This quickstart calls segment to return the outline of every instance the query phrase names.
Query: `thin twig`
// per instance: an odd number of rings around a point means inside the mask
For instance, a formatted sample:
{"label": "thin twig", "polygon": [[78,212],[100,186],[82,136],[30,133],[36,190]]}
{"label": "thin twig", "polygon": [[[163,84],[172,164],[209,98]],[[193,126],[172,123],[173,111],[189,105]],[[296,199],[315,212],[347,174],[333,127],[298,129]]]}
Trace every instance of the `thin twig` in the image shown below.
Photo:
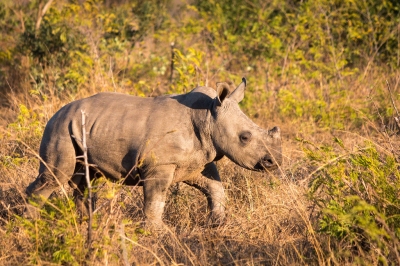
{"label": "thin twig", "polygon": [[35,30],[38,31],[40,27],[41,22],[45,14],[50,7],[50,6],[54,0],[49,0],[43,8],[41,11],[41,4],[39,7],[38,16],[37,21],[35,26]]}
{"label": "thin twig", "polygon": [[110,56],[109,59],[109,70],[113,85],[114,89],[114,92],[116,92],[116,88],[117,90],[113,75],[112,66],[112,60]]}
{"label": "thin twig", "polygon": [[[370,94],[368,97],[375,108],[378,115],[381,121],[381,122],[383,129],[380,131],[379,131],[387,141],[387,142],[389,145],[391,152],[397,163],[399,163],[399,161],[398,159],[390,137],[386,126],[384,123],[384,120],[382,116],[379,111],[379,109],[376,105],[372,98]],[[372,89],[371,90],[372,92]]]}
{"label": "thin twig", "polygon": [[86,135],[86,131],[85,127],[86,123],[85,118],[86,118],[85,111],[81,110],[82,116],[82,141],[83,151],[85,170],[85,176],[87,184],[88,194],[88,199],[87,199],[89,215],[88,230],[88,236],[87,243],[90,248],[92,237],[92,218],[93,214],[92,205],[92,195],[90,178],[89,173],[89,167],[87,151]]}
{"label": "thin twig", "polygon": [[175,43],[173,42],[171,42],[170,46],[171,50],[171,54],[170,71],[170,75],[169,79],[171,85],[172,84],[174,68],[175,52],[174,53]]}
{"label": "thin twig", "polygon": [[391,101],[394,109],[395,109],[397,116],[394,117],[397,125],[398,129],[400,129],[400,123],[399,119],[400,115],[398,110],[395,104],[392,93],[390,86],[388,81],[386,80],[387,85],[387,89],[388,89]]}
{"label": "thin twig", "polygon": [[124,228],[125,226],[123,222],[121,222],[120,226],[120,230],[119,230],[121,241],[121,245],[123,261],[125,266],[129,266],[130,264],[128,259],[128,255],[125,240],[125,235]]}

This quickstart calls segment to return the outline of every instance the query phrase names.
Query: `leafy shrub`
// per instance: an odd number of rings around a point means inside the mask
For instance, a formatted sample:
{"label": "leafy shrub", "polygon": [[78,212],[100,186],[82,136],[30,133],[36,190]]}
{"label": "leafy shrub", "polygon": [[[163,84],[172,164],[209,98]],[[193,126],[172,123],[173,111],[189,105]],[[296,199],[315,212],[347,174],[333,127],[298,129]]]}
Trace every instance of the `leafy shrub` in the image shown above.
{"label": "leafy shrub", "polygon": [[380,261],[385,264],[400,259],[398,252],[400,241],[400,200],[398,196],[400,192],[400,179],[399,164],[393,155],[385,152],[378,152],[376,145],[367,141],[364,146],[352,151],[346,149],[340,139],[335,139],[337,144],[344,150],[346,154],[339,154],[330,146],[319,146],[304,144],[304,150],[310,160],[320,165],[314,173],[309,190],[310,199],[319,207],[319,231],[336,239],[338,259],[356,260],[363,257],[364,251],[374,255],[368,258],[372,261]]}
{"label": "leafy shrub", "polygon": [[72,200],[65,201],[63,198],[50,200],[40,211],[40,219],[31,220],[23,218],[19,218],[17,222],[23,229],[27,235],[31,244],[35,247],[29,255],[30,259],[30,263],[37,264],[41,264],[45,262],[51,262],[61,264],[66,263],[70,265],[81,265],[85,260],[85,256],[88,250],[85,246],[85,238],[78,226],[78,219],[74,204]]}
{"label": "leafy shrub", "polygon": [[174,52],[175,54],[175,69],[178,73],[177,84],[176,86],[172,86],[172,90],[177,93],[184,93],[189,92],[193,88],[199,85],[201,86],[205,84],[201,83],[204,79],[204,73],[202,73],[201,66],[203,65],[203,61],[204,53],[200,51],[193,48],[189,48],[187,54],[184,54],[176,48]]}
{"label": "leafy shrub", "polygon": [[389,63],[394,68],[398,63],[395,58],[386,56],[394,53],[397,48],[394,32],[399,21],[400,3],[389,0],[379,2],[373,1],[332,1],[326,0],[293,2],[289,1],[253,1],[251,5],[244,1],[238,0],[224,0],[222,1],[195,1],[194,6],[201,19],[198,23],[206,23],[205,30],[214,48],[222,53],[231,53],[234,57],[261,60],[280,64],[273,66],[277,74],[301,73],[297,70],[307,70],[305,74],[310,78],[317,77],[324,75],[326,79],[337,78],[353,74],[356,69],[355,65],[373,60]]}

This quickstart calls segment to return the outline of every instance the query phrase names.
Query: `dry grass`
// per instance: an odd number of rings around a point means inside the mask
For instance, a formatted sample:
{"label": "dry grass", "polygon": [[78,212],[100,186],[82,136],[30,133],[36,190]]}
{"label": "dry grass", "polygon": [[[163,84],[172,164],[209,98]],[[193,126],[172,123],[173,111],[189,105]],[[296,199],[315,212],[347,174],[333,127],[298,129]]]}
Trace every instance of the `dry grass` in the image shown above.
{"label": "dry grass", "polygon": [[[230,51],[229,31],[218,37],[219,29],[208,30],[230,16],[214,19],[201,18],[203,29],[197,33],[182,33],[196,31],[196,26],[187,26],[185,20],[199,18],[192,9],[185,11],[179,7],[188,1],[173,0],[169,24],[173,27],[157,32],[149,31],[143,41],[127,40],[122,52],[113,46],[117,43],[101,48],[101,41],[108,42],[102,24],[82,27],[101,14],[94,11],[85,18],[87,11],[83,9],[69,18],[71,28],[81,20],[83,24],[73,31],[87,37],[86,43],[89,47],[86,54],[93,62],[82,76],[86,81],[71,89],[56,84],[60,73],[67,73],[72,67],[78,72],[85,69],[83,61],[65,66],[42,63],[24,50],[16,54],[7,42],[1,47],[17,57],[9,59],[11,66],[1,65],[0,74],[7,73],[6,83],[1,82],[0,93],[0,265],[55,265],[55,256],[74,256],[63,260],[60,264],[111,265],[338,265],[365,264],[380,265],[400,263],[400,256],[393,249],[400,247],[399,236],[383,239],[386,246],[367,249],[353,245],[345,238],[339,239],[319,232],[320,209],[307,195],[309,183],[316,175],[318,169],[322,169],[362,147],[366,141],[373,142],[383,157],[389,154],[398,160],[400,142],[389,95],[386,89],[386,79],[391,83],[395,104],[399,97],[400,71],[384,61],[374,60],[380,50],[400,56],[400,46],[387,43],[388,34],[399,37],[398,25],[379,31],[386,21],[382,15],[373,26],[377,31],[360,32],[361,37],[372,43],[360,47],[374,47],[377,51],[360,61],[350,62],[348,66],[333,69],[332,60],[336,60],[335,51],[339,52],[338,59],[345,61],[341,54],[355,45],[355,41],[342,42],[347,33],[339,34],[338,47],[334,45],[335,36],[328,27],[326,42],[321,34],[321,47],[295,33],[283,55],[254,56],[247,58],[247,53]],[[227,220],[224,225],[214,228],[207,226],[208,211],[206,198],[198,191],[184,184],[171,186],[163,219],[169,227],[163,232],[149,232],[142,228],[143,214],[143,192],[141,187],[128,187],[102,180],[95,183],[96,204],[92,242],[90,248],[86,247],[87,221],[80,218],[76,210],[68,208],[73,190],[65,183],[66,193],[56,192],[42,211],[40,219],[33,221],[20,218],[25,206],[25,187],[36,178],[39,162],[37,154],[44,125],[57,110],[66,103],[103,91],[112,91],[150,96],[185,90],[193,84],[206,84],[212,86],[218,81],[236,82],[243,76],[249,79],[249,94],[242,105],[249,116],[265,129],[277,125],[282,129],[284,162],[282,168],[272,173],[255,173],[240,168],[225,158],[217,163],[227,196]],[[304,139],[319,146],[326,144],[340,155],[318,164],[310,160],[306,155],[301,142],[295,139]],[[175,49],[183,53],[182,59],[175,56],[175,71],[170,72],[171,41],[177,37]],[[280,40],[287,40],[288,31],[298,31],[297,23],[284,30],[277,28],[277,33],[265,31]],[[264,42],[252,29],[249,36],[236,36],[239,51],[246,40]],[[331,140],[336,137],[340,138],[345,149],[333,146]],[[309,22],[319,23],[324,7]],[[269,23],[259,25],[260,32],[272,27]],[[189,48],[202,52],[204,56],[189,53]],[[293,53],[297,51],[306,53],[303,60]],[[325,53],[320,60],[312,49]],[[297,6],[299,1],[286,1],[288,6]],[[359,5],[375,7],[372,0]],[[71,54],[81,50],[78,46],[72,46]],[[392,183],[399,184],[397,173],[391,173],[396,180]],[[19,110],[21,104],[27,107],[24,114]],[[264,7],[282,5],[276,1]],[[17,16],[22,9],[8,12]],[[59,1],[60,5],[77,1]],[[47,41],[35,40],[39,44],[45,45]],[[255,6],[255,13],[264,12]],[[26,15],[38,13],[32,9]],[[399,203],[393,209],[399,213]],[[104,13],[115,15],[111,9]],[[278,50],[271,45],[271,53]],[[48,59],[53,59],[53,54],[47,54]],[[15,32],[15,41],[21,37]],[[49,41],[58,36],[49,35]],[[196,69],[190,74],[189,67]],[[109,5],[114,1],[103,1]],[[307,28],[307,23],[299,26]]]}
{"label": "dry grass", "polygon": [[[295,138],[306,138],[314,143],[329,143],[334,136],[340,137],[347,147],[354,147],[368,139],[374,141],[389,151],[395,144],[396,136],[389,138],[382,133],[374,121],[367,123],[358,131],[333,131],[317,127],[311,122],[298,119],[294,121],[268,121],[268,127],[277,124],[282,128],[284,165],[273,173],[260,174],[245,170],[224,159],[217,163],[227,194],[227,222],[218,228],[210,228],[207,224],[207,203],[205,197],[196,190],[183,184],[171,187],[164,216],[168,228],[163,233],[147,232],[141,228],[143,200],[142,187],[122,187],[104,180],[98,182],[99,189],[96,193],[98,198],[92,247],[88,250],[83,243],[70,247],[72,254],[78,249],[83,249],[79,258],[75,258],[78,263],[93,265],[141,265],[313,265],[344,264],[337,261],[331,243],[332,239],[317,232],[316,206],[306,197],[308,182],[317,166],[307,160],[300,144]],[[65,247],[64,234],[56,235],[53,250],[40,250],[46,240],[32,237],[17,216],[21,215],[25,204],[24,191],[28,184],[36,177],[39,161],[37,154],[40,136],[31,131],[10,127],[3,127],[0,140],[0,155],[2,159],[0,166],[0,265],[24,265],[30,263],[53,266],[52,257],[57,245]],[[43,124],[64,104],[76,98],[81,98],[94,93],[93,87],[79,92],[74,96],[52,97],[44,104],[37,96],[14,95],[11,101],[13,116],[17,116],[18,104],[26,104],[33,113],[41,113],[40,117],[34,118]],[[85,239],[88,225],[72,212],[66,233]],[[60,218],[52,219],[44,217],[45,224],[36,223],[38,230],[56,230]],[[256,110],[262,115],[254,121],[267,128],[263,118],[263,110]],[[303,84],[305,93],[312,93],[311,84]],[[101,90],[114,90],[111,83],[103,86]],[[61,192],[55,198],[67,199]],[[67,184],[68,198],[73,195]],[[276,103],[266,103],[265,109]],[[365,94],[365,87],[360,93]],[[49,202],[55,204],[54,199]]]}
{"label": "dry grass", "polygon": [[[227,193],[227,223],[214,229],[207,226],[207,206],[205,197],[196,190],[183,184],[171,188],[164,217],[169,229],[161,234],[140,231],[140,223],[143,219],[142,209],[143,203],[142,187],[122,187],[104,180],[99,181],[98,197],[92,252],[85,252],[86,263],[94,265],[123,265],[125,260],[137,265],[150,265],[154,264],[167,265],[173,264],[194,265],[282,265],[313,264],[326,261],[322,254],[320,240],[312,229],[312,207],[304,195],[306,187],[297,183],[295,179],[301,179],[309,173],[310,169],[297,164],[302,155],[296,143],[284,142],[285,165],[274,173],[264,174],[254,173],[243,169],[224,159],[217,164]],[[39,243],[32,241],[25,230],[17,225],[19,220],[14,216],[22,214],[24,203],[24,190],[37,174],[38,159],[35,152],[38,148],[39,138],[26,133],[3,137],[0,144],[0,154],[4,156],[19,153],[20,161],[9,159],[9,164],[0,167],[0,226],[0,265],[22,265],[30,262],[37,252]],[[84,236],[86,232],[86,222],[78,223],[76,233]],[[51,257],[43,258],[35,262],[43,265],[51,264]],[[56,107],[52,106],[43,113],[53,112]],[[59,193],[58,198],[66,197]],[[54,225],[55,221],[49,221]]]}
{"label": "dry grass", "polygon": [[[141,208],[143,204],[141,188],[117,188],[123,190],[116,198],[107,201],[102,196],[97,205],[103,206],[96,213],[97,225],[94,231],[94,245],[101,250],[102,256],[91,255],[95,265],[123,265],[123,242],[128,250],[127,260],[141,266],[158,262],[162,264],[209,265],[221,264],[230,265],[262,264],[287,265],[317,261],[318,251],[318,240],[312,235],[309,218],[309,207],[303,195],[304,189],[294,183],[256,174],[240,169],[229,162],[220,167],[228,197],[227,211],[228,217],[226,224],[217,228],[210,228],[206,226],[207,208],[205,197],[185,184],[171,190],[164,218],[170,230],[161,235],[157,234],[148,235],[135,231],[143,218]],[[12,265],[28,263],[26,253],[35,251],[35,243],[32,243],[21,228],[14,228],[15,232],[7,232],[7,228],[12,224],[14,212],[20,214],[23,203],[22,191],[31,179],[21,179],[20,169],[8,174],[8,188],[3,187],[1,197],[5,210],[1,213],[2,223],[0,234],[0,244],[7,248],[2,250],[1,259],[4,264]],[[108,183],[97,193],[101,194],[109,192],[115,184]],[[119,228],[126,222],[125,231],[127,239],[121,240]],[[80,233],[85,234],[86,226],[84,222],[79,227]],[[27,166],[27,171],[36,172]]]}

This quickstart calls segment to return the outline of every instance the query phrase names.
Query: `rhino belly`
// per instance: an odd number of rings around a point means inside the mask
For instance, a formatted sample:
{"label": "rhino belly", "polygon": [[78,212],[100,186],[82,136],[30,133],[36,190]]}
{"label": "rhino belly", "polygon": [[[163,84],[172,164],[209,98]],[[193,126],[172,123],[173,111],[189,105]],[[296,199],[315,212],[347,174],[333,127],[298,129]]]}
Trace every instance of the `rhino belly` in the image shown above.
{"label": "rhino belly", "polygon": [[100,171],[104,175],[108,178],[117,181],[123,179],[125,179],[131,183],[137,183],[139,179],[137,175],[138,174],[137,167],[137,149],[127,149],[127,146],[121,148],[115,144],[109,143],[109,145],[92,145],[88,150],[89,163],[94,165],[94,168]]}

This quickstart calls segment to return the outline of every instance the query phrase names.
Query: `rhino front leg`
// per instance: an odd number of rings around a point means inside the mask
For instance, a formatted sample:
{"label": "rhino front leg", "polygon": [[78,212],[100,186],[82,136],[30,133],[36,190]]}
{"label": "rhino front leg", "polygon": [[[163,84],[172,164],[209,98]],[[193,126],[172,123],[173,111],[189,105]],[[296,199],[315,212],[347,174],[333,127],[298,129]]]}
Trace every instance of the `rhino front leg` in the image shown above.
{"label": "rhino front leg", "polygon": [[161,165],[163,166],[158,166],[150,170],[145,174],[143,187],[144,191],[144,213],[146,218],[146,222],[152,226],[159,227],[163,227],[162,216],[164,210],[166,198],[167,191],[171,184],[173,179],[176,166],[174,165]]}
{"label": "rhino front leg", "polygon": [[194,187],[200,190],[207,198],[209,208],[211,211],[210,218],[212,226],[217,226],[223,224],[225,221],[225,196],[224,189],[222,185],[218,171],[214,162],[213,162],[206,165],[200,176],[193,180],[185,181],[185,183]]}

